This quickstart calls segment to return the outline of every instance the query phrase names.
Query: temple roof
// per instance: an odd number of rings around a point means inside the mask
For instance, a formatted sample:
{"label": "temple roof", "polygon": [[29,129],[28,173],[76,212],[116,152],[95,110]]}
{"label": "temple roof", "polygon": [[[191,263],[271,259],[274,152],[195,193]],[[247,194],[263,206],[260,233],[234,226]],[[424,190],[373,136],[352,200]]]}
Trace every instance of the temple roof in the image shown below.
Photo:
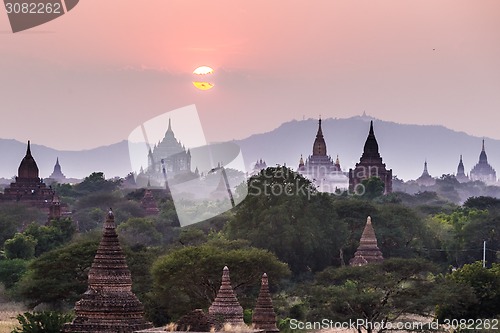
{"label": "temple roof", "polygon": [[39,179],[39,170],[37,165],[31,153],[30,145],[30,141],[28,141],[27,149],[25,157],[22,160],[19,166],[18,171],[18,178],[25,179]]}
{"label": "temple roof", "polygon": [[350,266],[360,266],[365,265],[370,263],[383,261],[382,253],[378,247],[377,243],[377,239],[373,228],[370,216],[368,216],[367,221],[360,240],[360,244],[355,254],[354,258],[350,260]]}
{"label": "temple roof", "polygon": [[370,124],[370,128],[368,136],[365,142],[363,153],[361,159],[368,158],[380,158],[379,149],[379,148],[374,132],[373,125],[373,121],[371,121]]}
{"label": "temple roof", "polygon": [[322,156],[326,156],[327,152],[326,144],[323,135],[321,125],[321,117],[319,120],[317,135],[313,145],[313,156],[318,156],[316,155]]}
{"label": "temple roof", "polygon": [[266,332],[280,332],[276,325],[276,315],[274,311],[271,295],[269,289],[268,278],[266,273],[263,273],[261,281],[261,287],[254,311],[252,315],[252,323],[256,329],[262,329]]}
{"label": "temple roof", "polygon": [[223,317],[224,322],[236,325],[243,325],[243,310],[236,297],[234,292],[232,288],[229,274],[229,270],[226,265],[223,269],[222,281],[221,286],[219,290],[215,299],[209,308],[209,314]]}

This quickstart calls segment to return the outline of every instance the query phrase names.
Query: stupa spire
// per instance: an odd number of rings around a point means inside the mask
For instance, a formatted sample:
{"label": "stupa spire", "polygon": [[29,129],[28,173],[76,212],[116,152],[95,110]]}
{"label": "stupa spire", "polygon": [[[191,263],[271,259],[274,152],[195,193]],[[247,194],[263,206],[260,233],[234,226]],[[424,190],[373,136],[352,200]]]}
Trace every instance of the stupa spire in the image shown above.
{"label": "stupa spire", "polygon": [[81,333],[116,332],[130,333],[140,330],[151,328],[151,324],[145,321],[143,306],[131,290],[132,282],[130,272],[126,263],[125,256],[119,243],[112,209],[110,208],[105,221],[101,241],[88,275],[88,288],[79,301],[75,304],[75,318],[72,323],[65,324],[62,333],[76,332]]}
{"label": "stupa spire", "polygon": [[233,325],[244,325],[243,318],[243,310],[236,297],[232,288],[229,274],[229,270],[227,266],[223,267],[222,281],[221,286],[219,290],[215,299],[209,308],[209,315],[220,316],[223,318],[224,323],[229,323]]}
{"label": "stupa spire", "polygon": [[361,237],[360,244],[355,254],[354,258],[350,260],[350,266],[362,266],[371,263],[384,261],[383,260],[382,252],[381,252],[377,245],[377,241],[375,233],[372,224],[371,217],[368,215],[366,224]]}
{"label": "stupa spire", "polygon": [[262,274],[261,287],[254,311],[252,317],[252,323],[256,329],[266,330],[264,332],[280,332],[276,325],[276,315],[273,307],[271,295],[269,289],[268,278],[266,273]]}

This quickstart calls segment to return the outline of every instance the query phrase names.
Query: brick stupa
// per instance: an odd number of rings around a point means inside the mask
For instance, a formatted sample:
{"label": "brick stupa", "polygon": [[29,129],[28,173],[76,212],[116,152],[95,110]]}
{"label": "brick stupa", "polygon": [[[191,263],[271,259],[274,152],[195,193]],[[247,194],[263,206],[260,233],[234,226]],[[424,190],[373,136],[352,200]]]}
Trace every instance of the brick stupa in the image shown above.
{"label": "brick stupa", "polygon": [[144,195],[141,201],[141,206],[145,211],[147,216],[148,215],[158,215],[160,210],[159,209],[156,203],[155,199],[151,190],[147,189],[146,189],[144,193]]}
{"label": "brick stupa", "polygon": [[236,297],[232,288],[229,274],[229,270],[226,265],[223,269],[222,281],[221,286],[219,290],[215,299],[209,308],[209,314],[214,316],[217,318],[221,318],[224,323],[228,323],[232,325],[244,325],[243,316],[243,310]]}
{"label": "brick stupa", "polygon": [[153,326],[144,319],[144,307],[131,290],[132,283],[131,274],[129,270],[115,230],[114,213],[110,210],[105,221],[103,235],[88,275],[88,289],[75,306],[75,319],[70,323],[65,324],[62,331],[64,333],[74,332],[81,333],[127,333],[150,328]]}
{"label": "brick stupa", "polygon": [[371,218],[372,217],[368,216],[366,225],[362,234],[359,247],[358,248],[353,259],[350,260],[350,266],[362,266],[367,264],[379,262],[383,261],[383,256],[380,250],[377,245],[377,241],[376,236],[371,222]]}
{"label": "brick stupa", "polygon": [[262,277],[260,293],[259,294],[255,308],[253,312],[252,319],[252,323],[256,329],[261,329],[267,332],[280,332],[276,325],[276,315],[274,311],[270,291],[269,292],[268,278],[265,272]]}

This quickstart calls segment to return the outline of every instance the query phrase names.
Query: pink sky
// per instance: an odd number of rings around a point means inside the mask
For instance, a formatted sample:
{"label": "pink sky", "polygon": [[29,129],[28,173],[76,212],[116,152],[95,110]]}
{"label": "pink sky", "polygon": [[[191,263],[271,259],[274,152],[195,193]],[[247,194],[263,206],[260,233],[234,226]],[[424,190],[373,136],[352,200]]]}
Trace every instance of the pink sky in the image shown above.
{"label": "pink sky", "polygon": [[[196,104],[208,141],[217,141],[243,138],[252,134],[271,130],[286,120],[314,117],[348,117],[366,112],[371,116],[396,122],[422,124],[439,124],[475,135],[500,139],[498,128],[500,105],[500,0],[438,0],[325,0],[307,1],[285,0],[261,1],[207,0],[82,0],[72,11],[56,20],[25,32],[12,34],[5,11],[0,12],[0,65],[1,137],[33,142],[60,149],[75,150],[109,144],[122,140],[139,124],[165,112],[190,104]],[[192,85],[192,70],[202,64],[215,68],[215,89],[199,92]]]}

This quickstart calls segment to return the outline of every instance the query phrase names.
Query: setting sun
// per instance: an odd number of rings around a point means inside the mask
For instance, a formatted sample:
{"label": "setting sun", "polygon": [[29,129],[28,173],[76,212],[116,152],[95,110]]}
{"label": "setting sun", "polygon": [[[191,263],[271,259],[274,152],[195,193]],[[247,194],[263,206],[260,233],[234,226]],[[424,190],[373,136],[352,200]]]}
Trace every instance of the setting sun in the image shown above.
{"label": "setting sun", "polygon": [[[208,90],[214,87],[214,84],[210,82],[206,81],[205,77],[203,77],[203,79],[202,80],[198,79],[197,80],[192,82],[195,87],[201,90]],[[211,67],[205,66],[200,66],[193,71],[193,74],[200,76],[213,75],[214,71]]]}

